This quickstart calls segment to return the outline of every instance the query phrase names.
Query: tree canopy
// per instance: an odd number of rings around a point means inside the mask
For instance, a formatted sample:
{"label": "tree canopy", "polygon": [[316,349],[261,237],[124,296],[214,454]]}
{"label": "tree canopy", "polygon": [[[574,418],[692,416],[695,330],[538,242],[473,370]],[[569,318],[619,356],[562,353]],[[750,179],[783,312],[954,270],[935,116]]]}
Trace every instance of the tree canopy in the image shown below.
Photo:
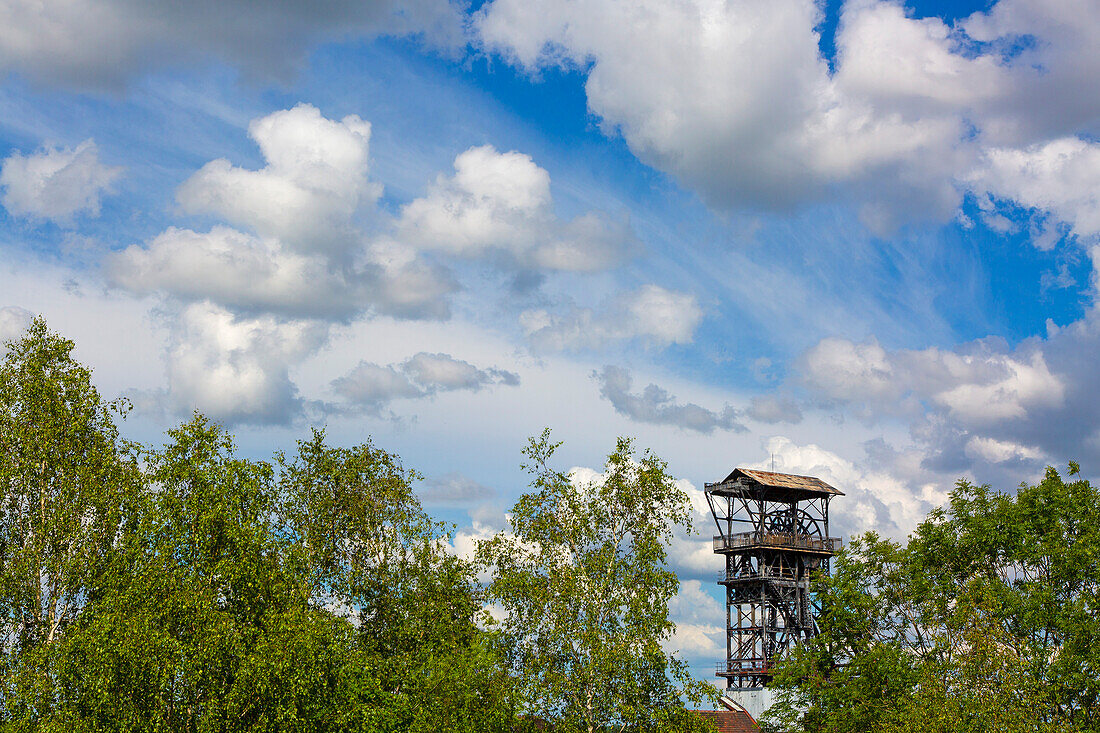
{"label": "tree canopy", "polygon": [[[128,405],[104,400],[73,353],[74,345],[36,320],[24,337],[5,346],[0,378],[0,604],[4,626],[0,654],[0,731],[258,731],[468,732],[517,731],[535,722],[521,713],[546,709],[543,682],[564,695],[563,671],[584,675],[587,693],[603,695],[586,720],[614,720],[641,732],[683,717],[684,663],[663,653],[657,643],[668,634],[667,603],[677,579],[664,565],[664,540],[688,514],[657,458],[632,461],[629,443],[621,440],[604,481],[580,491],[544,465],[552,450],[545,437],[529,447],[541,493],[521,499],[518,528],[555,558],[565,543],[577,548],[578,573],[531,578],[558,595],[554,608],[589,626],[542,628],[561,644],[572,627],[587,654],[564,667],[517,663],[531,657],[530,638],[495,628],[485,608],[490,595],[479,579],[482,568],[449,552],[449,528],[426,514],[412,488],[419,475],[370,441],[351,447],[331,446],[317,429],[290,454],[276,452],[269,461],[243,458],[228,431],[199,415],[169,431],[164,446],[141,446],[121,438],[117,425]],[[536,625],[536,613],[518,603],[519,575],[487,546],[484,558],[494,558],[493,596]],[[607,585],[615,575],[631,587],[623,602],[607,603]],[[556,525],[551,503],[561,499],[575,510],[566,525]],[[549,718],[567,731],[575,708],[564,706]]]}
{"label": "tree canopy", "polygon": [[699,717],[684,713],[684,699],[696,703],[714,697],[712,687],[693,681],[683,661],[660,648],[674,628],[668,617],[668,602],[678,590],[677,576],[666,565],[666,545],[675,529],[690,527],[690,501],[669,476],[665,463],[648,452],[636,460],[630,440],[620,439],[601,476],[583,481],[550,465],[557,445],[546,431],[525,448],[533,490],[521,497],[510,514],[511,530],[482,543],[478,552],[492,573],[489,597],[504,610],[503,630],[508,642],[510,667],[523,686],[521,698],[530,713],[556,722],[561,730],[599,731],[622,730],[684,731],[702,727]]}
{"label": "tree canopy", "polygon": [[[1051,467],[1037,486],[1024,485],[1013,495],[959,481],[946,508],[935,510],[903,544],[868,533],[850,543],[836,561],[832,577],[820,579],[818,588],[824,609],[819,636],[795,649],[781,664],[774,679],[780,702],[771,710],[769,723],[778,729],[816,731],[1100,731],[1100,491],[1081,478],[1067,481]],[[1070,479],[1078,473],[1077,465],[1070,464]]]}
{"label": "tree canopy", "polygon": [[90,372],[73,358],[73,345],[36,320],[24,338],[9,344],[0,371],[0,482],[5,490],[0,526],[0,603],[4,621],[0,729],[35,731],[510,731],[513,686],[499,661],[494,635],[484,629],[481,593],[472,566],[443,551],[445,528],[427,517],[411,488],[416,477],[395,456],[368,443],[350,448],[330,447],[320,430],[299,444],[297,454],[264,461],[241,459],[228,432],[200,416],[168,432],[168,443],[156,449],[121,440],[115,421],[126,405],[105,402],[92,384]]}

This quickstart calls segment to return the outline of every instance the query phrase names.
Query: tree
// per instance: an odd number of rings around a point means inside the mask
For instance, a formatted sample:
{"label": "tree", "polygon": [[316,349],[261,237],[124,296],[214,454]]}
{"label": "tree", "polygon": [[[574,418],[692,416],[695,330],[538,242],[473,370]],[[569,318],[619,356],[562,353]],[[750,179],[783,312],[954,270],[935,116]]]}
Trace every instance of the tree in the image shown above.
{"label": "tree", "polygon": [[0,701],[0,717],[18,726],[31,726],[48,714],[56,704],[52,663],[56,645],[86,604],[114,546],[126,505],[139,484],[134,447],[120,438],[113,417],[126,411],[124,403],[104,401],[91,382],[91,372],[72,358],[73,343],[50,331],[43,319],[37,317],[22,338],[8,343],[0,370],[0,487],[4,490],[0,515],[0,613],[3,619],[2,652],[5,683]]}
{"label": "tree", "polygon": [[769,715],[772,724],[786,730],[857,731],[1099,730],[1100,686],[1100,621],[1100,491],[1083,480],[1067,482],[1050,468],[1037,486],[1022,486],[1014,496],[959,481],[947,508],[934,511],[903,544],[869,533],[851,543],[838,558],[832,578],[821,578],[818,590],[824,607],[820,636],[796,648],[777,670],[775,683],[780,699]]}
{"label": "tree", "polygon": [[471,566],[443,551],[447,532],[424,513],[411,489],[416,473],[404,469],[397,457],[369,444],[333,449],[317,430],[292,460],[281,454],[272,462],[240,458],[228,432],[199,415],[172,431],[161,449],[141,448],[120,440],[109,409],[92,386],[88,370],[72,359],[73,344],[50,332],[38,319],[23,339],[11,345],[0,370],[0,480],[5,490],[0,523],[0,605],[5,623],[0,703],[0,729],[38,731],[492,731],[512,728],[511,681],[499,661],[495,635],[481,628],[482,602]]}
{"label": "tree", "polygon": [[169,432],[170,443],[145,455],[147,489],[126,520],[117,550],[93,597],[59,647],[57,672],[60,706],[43,728],[58,731],[186,731],[377,730],[380,691],[352,628],[342,619],[306,604],[307,587],[296,565],[287,562],[289,545],[281,530],[273,466],[237,457],[229,434],[198,415],[193,420]]}
{"label": "tree", "polygon": [[356,625],[362,649],[385,696],[387,730],[509,731],[514,721],[511,682],[502,668],[493,636],[481,628],[484,612],[471,565],[445,552],[446,528],[428,517],[413,493],[412,483],[419,475],[404,468],[397,457],[368,443],[351,448],[334,448],[325,444],[323,431],[314,431],[311,440],[299,442],[295,458],[277,457],[287,530],[302,567],[308,571],[310,602],[315,606],[335,609]]}
{"label": "tree", "polygon": [[679,587],[676,575],[666,567],[666,545],[676,528],[690,528],[690,502],[667,473],[666,464],[648,452],[636,461],[630,440],[620,438],[600,478],[584,481],[549,467],[558,444],[551,442],[548,429],[526,446],[527,469],[533,476],[531,488],[511,510],[511,534],[503,533],[480,544],[477,555],[493,574],[488,597],[504,609],[502,630],[509,643],[511,669],[519,680],[527,713],[555,722],[558,730],[602,731],[611,730],[690,730],[704,723],[684,709],[684,698],[696,703],[714,694],[712,687],[692,680],[683,662],[660,648],[674,628],[668,617],[668,603]]}
{"label": "tree", "polygon": [[126,526],[115,560],[95,603],[89,604],[61,646],[58,676],[63,706],[50,721],[51,730],[208,731],[340,731],[501,730],[511,721],[502,671],[473,621],[480,608],[471,594],[468,568],[437,554],[429,527],[397,458],[367,444],[348,449],[327,447],[320,432],[300,445],[300,455],[292,461],[278,455],[275,464],[238,458],[228,433],[199,416],[169,434],[173,441],[145,458],[150,489]]}

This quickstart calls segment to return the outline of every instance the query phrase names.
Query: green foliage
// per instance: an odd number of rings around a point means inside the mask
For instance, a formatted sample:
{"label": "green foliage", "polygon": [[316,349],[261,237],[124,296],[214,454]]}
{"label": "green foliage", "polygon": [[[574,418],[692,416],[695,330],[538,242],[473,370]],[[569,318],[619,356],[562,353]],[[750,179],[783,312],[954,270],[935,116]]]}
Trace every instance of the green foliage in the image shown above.
{"label": "green foliage", "polygon": [[3,489],[3,503],[0,509],[0,615],[3,619],[2,662],[5,682],[0,699],[0,720],[36,720],[51,713],[56,701],[52,672],[57,645],[87,603],[92,582],[107,562],[126,507],[138,484],[133,448],[119,438],[111,411],[121,412],[125,405],[105,403],[92,384],[90,372],[72,358],[73,343],[49,331],[42,319],[36,319],[22,339],[9,343],[0,368],[0,485]]}
{"label": "green foliage", "polygon": [[934,511],[902,545],[869,533],[851,543],[837,559],[832,577],[820,579],[818,590],[824,606],[820,636],[800,646],[780,664],[774,684],[780,695],[767,723],[779,729],[817,731],[1100,731],[1100,492],[1085,480],[1067,482],[1050,468],[1037,486],[1022,486],[1013,497],[961,481],[952,493],[949,508]]}
{"label": "green foliage", "polygon": [[491,731],[512,729],[512,683],[499,660],[498,638],[479,627],[482,601],[470,566],[442,551],[446,533],[420,509],[411,489],[415,474],[403,469],[396,457],[368,444],[350,448],[329,448],[320,432],[300,444],[297,456],[266,462],[240,459],[227,432],[199,416],[169,433],[169,443],[159,450],[141,450],[119,439],[110,409],[91,385],[89,372],[71,359],[72,344],[51,333],[39,319],[24,338],[12,345],[0,370],[0,475],[5,491],[0,527],[0,599],[5,625],[0,713],[0,731]]}
{"label": "green foliage", "polygon": [[294,460],[279,456],[288,535],[293,541],[296,557],[309,579],[310,603],[333,609],[356,624],[361,648],[372,660],[373,674],[387,698],[387,730],[434,731],[487,731],[508,729],[512,721],[511,700],[512,684],[498,661],[494,638],[479,628],[482,600],[470,566],[444,551],[444,528],[424,514],[410,487],[417,474],[404,470],[397,458],[367,443],[351,449],[326,447],[321,432],[315,431],[310,441],[301,441]]}
{"label": "green foliage", "polygon": [[227,431],[199,416],[169,432],[166,446],[144,449],[120,439],[115,420],[126,405],[103,402],[86,369],[72,358],[73,345],[36,320],[24,338],[10,345],[0,369],[0,611],[5,625],[0,660],[0,731],[368,732],[511,731],[537,726],[530,713],[552,718],[561,730],[692,730],[705,724],[684,710],[683,701],[700,702],[713,689],[691,680],[684,663],[659,647],[672,630],[667,607],[678,581],[666,565],[665,547],[675,527],[689,525],[689,505],[658,459],[648,454],[635,461],[629,441],[620,440],[601,480],[578,485],[547,466],[555,448],[547,434],[527,447],[535,489],[515,507],[515,538],[499,537],[480,548],[495,574],[491,597],[510,613],[501,630],[495,630],[474,567],[447,552],[448,529],[426,515],[411,489],[417,475],[371,442],[349,448],[331,447],[320,430],[271,462],[242,459]]}
{"label": "green foliage", "polygon": [[370,706],[380,695],[352,629],[331,614],[305,604],[304,581],[286,561],[290,545],[280,532],[274,471],[271,465],[237,458],[230,438],[218,427],[199,417],[170,433],[173,442],[146,457],[149,487],[138,510],[129,518],[109,571],[102,576],[93,601],[61,644],[58,671],[64,706],[46,730],[321,731],[338,721],[342,730],[370,730]]}
{"label": "green foliage", "polygon": [[512,533],[502,533],[480,545],[479,556],[493,574],[489,597],[507,614],[501,626],[509,644],[509,663],[520,682],[527,713],[554,722],[556,731],[689,730],[703,723],[683,710],[683,697],[697,703],[714,693],[712,687],[692,681],[683,662],[665,653],[659,645],[674,629],[668,618],[668,603],[679,587],[675,574],[666,567],[666,545],[676,527],[690,527],[690,501],[667,474],[665,463],[648,453],[635,460],[630,440],[620,439],[600,478],[581,482],[549,466],[557,445],[546,430],[538,439],[532,438],[525,451],[533,488],[511,510]]}

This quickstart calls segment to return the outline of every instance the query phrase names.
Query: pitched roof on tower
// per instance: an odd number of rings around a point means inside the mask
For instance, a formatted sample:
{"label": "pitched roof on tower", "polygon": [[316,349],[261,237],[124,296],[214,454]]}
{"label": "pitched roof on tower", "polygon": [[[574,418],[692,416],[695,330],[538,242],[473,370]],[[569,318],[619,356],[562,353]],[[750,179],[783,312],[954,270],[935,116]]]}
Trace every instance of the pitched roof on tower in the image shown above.
{"label": "pitched roof on tower", "polygon": [[732,493],[759,488],[774,489],[803,495],[832,496],[843,495],[843,492],[815,477],[741,468],[735,468],[724,480],[713,484],[706,484],[706,488],[715,493]]}

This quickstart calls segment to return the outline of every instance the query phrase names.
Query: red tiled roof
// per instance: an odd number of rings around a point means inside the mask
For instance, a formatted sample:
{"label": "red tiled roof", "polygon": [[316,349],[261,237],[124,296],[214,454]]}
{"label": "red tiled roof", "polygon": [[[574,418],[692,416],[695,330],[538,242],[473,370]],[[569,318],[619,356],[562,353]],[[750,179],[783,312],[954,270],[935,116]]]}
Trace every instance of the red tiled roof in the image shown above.
{"label": "red tiled roof", "polygon": [[760,733],[760,729],[749,714],[740,710],[699,710],[695,713],[713,723],[719,733]]}

